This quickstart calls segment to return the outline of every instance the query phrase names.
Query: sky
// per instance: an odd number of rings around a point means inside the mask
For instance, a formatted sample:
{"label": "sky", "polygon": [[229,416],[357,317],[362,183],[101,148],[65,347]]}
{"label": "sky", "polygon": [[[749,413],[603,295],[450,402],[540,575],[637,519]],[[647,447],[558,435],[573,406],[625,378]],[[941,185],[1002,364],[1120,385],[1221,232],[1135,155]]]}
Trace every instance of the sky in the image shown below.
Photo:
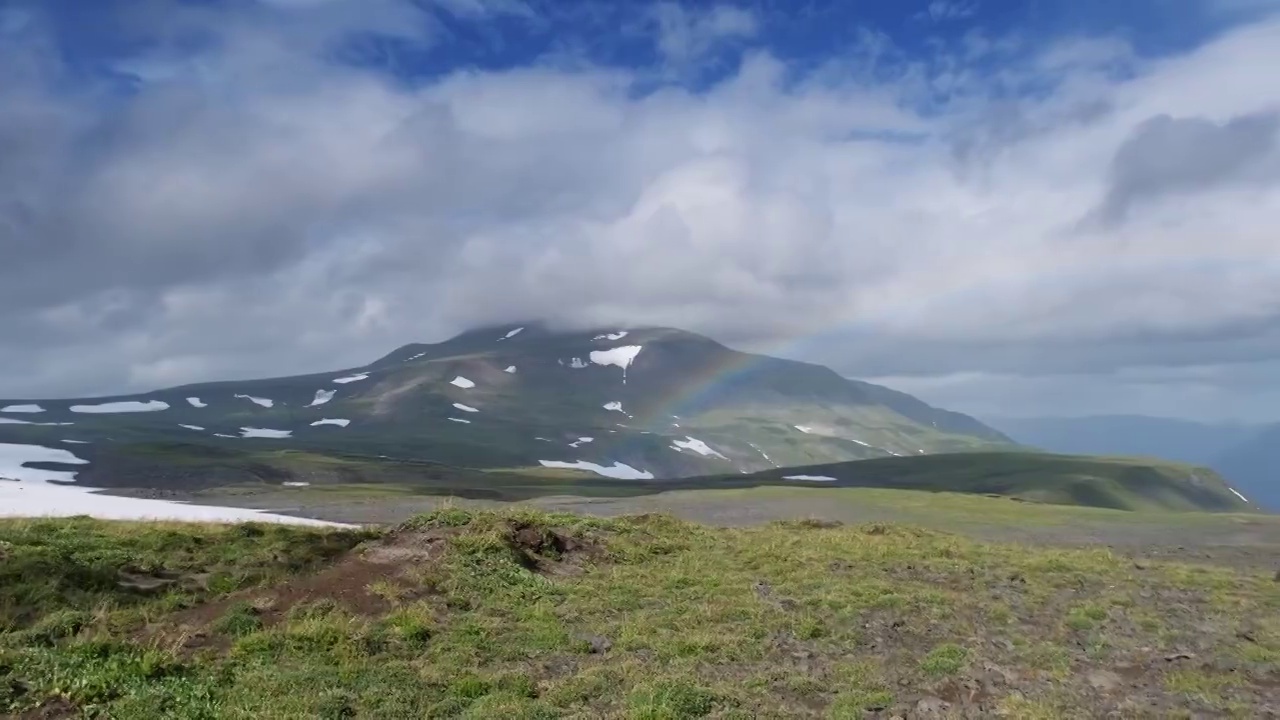
{"label": "sky", "polygon": [[1280,421],[1280,83],[1280,0],[1013,0],[642,2],[499,0],[0,0],[0,398],[124,394],[189,382],[315,372],[364,364],[405,343],[438,341],[474,326],[541,318],[567,327],[657,324],[703,332],[733,346],[812,361],[978,416],[1136,413],[1206,420]]}

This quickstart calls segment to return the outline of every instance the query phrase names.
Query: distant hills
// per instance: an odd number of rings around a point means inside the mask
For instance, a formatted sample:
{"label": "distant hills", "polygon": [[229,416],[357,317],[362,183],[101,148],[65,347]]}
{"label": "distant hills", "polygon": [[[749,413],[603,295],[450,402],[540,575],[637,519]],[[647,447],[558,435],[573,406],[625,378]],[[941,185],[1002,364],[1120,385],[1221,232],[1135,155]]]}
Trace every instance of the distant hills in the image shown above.
{"label": "distant hills", "polygon": [[988,422],[1021,443],[1053,452],[1081,454],[1163,458],[1208,467],[1220,473],[1245,495],[1262,507],[1280,511],[1280,425],[1211,424],[1175,419],[1130,415],[1045,418],[985,418]]}
{"label": "distant hills", "polygon": [[789,480],[843,487],[862,487],[959,492],[1005,496],[1029,501],[1131,510],[1224,511],[1245,511],[1252,508],[1214,471],[1174,462],[1125,458],[1088,457],[1030,452],[976,452],[963,454],[869,460],[766,471],[749,476],[749,480]]}

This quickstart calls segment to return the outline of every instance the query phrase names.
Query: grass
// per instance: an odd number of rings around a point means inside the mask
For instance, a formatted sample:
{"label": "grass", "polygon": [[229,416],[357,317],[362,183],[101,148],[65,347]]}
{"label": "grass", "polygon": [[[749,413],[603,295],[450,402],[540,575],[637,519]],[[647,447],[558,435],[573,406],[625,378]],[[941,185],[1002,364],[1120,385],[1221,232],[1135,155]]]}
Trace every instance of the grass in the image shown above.
{"label": "grass", "polygon": [[[517,509],[494,513],[449,508],[416,518],[391,531],[330,531],[285,527],[110,523],[84,519],[0,522],[0,715],[60,707],[90,716],[213,718],[455,717],[460,718],[860,718],[872,711],[906,716],[922,698],[938,698],[987,716],[1046,718],[1103,716],[1131,699],[1150,708],[1256,716],[1280,665],[1280,584],[1259,573],[1155,563],[1142,566],[1103,550],[1059,550],[974,542],[954,535],[895,525],[838,526],[802,521],[739,529],[712,529],[658,515],[604,519]],[[1088,687],[1089,670],[1127,667],[1123,691],[1108,695]],[[1166,661],[1166,655],[1193,650],[1194,660]]]}

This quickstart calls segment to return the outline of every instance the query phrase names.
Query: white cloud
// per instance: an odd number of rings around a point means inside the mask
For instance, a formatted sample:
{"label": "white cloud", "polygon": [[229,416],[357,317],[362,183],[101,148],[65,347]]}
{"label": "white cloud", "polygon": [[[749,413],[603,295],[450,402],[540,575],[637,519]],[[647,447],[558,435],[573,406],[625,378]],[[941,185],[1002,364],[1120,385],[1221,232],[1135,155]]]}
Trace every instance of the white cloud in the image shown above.
{"label": "white cloud", "polygon": [[[1280,319],[1280,266],[1273,229],[1280,220],[1280,188],[1273,183],[1211,184],[1184,195],[1148,194],[1113,226],[1078,228],[1078,220],[1106,199],[1116,154],[1144,122],[1161,115],[1220,124],[1280,107],[1280,94],[1267,69],[1280,65],[1280,23],[1267,21],[1228,33],[1185,57],[1139,61],[1125,45],[1100,38],[1047,47],[1037,60],[990,77],[951,57],[945,73],[905,65],[899,72],[869,72],[867,55],[834,60],[808,76],[762,50],[749,54],[738,71],[702,94],[671,84],[647,95],[631,92],[636,75],[617,68],[540,66],[508,71],[463,70],[431,82],[394,83],[370,70],[336,66],[314,54],[284,51],[268,25],[229,24],[216,48],[172,66],[174,79],[145,85],[119,110],[53,90],[36,72],[0,85],[0,147],[21,150],[13,176],[0,171],[0,209],[0,237],[0,251],[19,259],[0,268],[0,331],[27,340],[0,349],[0,395],[127,391],[187,381],[357,366],[406,341],[435,339],[473,324],[542,316],[575,324],[679,325],[739,343],[823,336],[844,371],[863,372],[851,347],[929,347],[929,354],[897,360],[916,373],[982,370],[971,346],[991,343],[1034,370],[1041,347],[1074,344],[1096,365],[1135,338],[1261,332]],[[723,41],[753,38],[758,20],[726,6],[702,12],[666,6],[658,11],[659,47],[673,65],[704,56]],[[1221,350],[1192,344],[1181,362],[1212,364]],[[1038,93],[1008,99],[992,89],[1047,81]],[[942,87],[948,103],[915,109]],[[1280,344],[1243,344],[1254,353],[1276,353]],[[101,143],[90,156],[77,154],[91,136]],[[1123,363],[1160,363],[1140,352]]]}

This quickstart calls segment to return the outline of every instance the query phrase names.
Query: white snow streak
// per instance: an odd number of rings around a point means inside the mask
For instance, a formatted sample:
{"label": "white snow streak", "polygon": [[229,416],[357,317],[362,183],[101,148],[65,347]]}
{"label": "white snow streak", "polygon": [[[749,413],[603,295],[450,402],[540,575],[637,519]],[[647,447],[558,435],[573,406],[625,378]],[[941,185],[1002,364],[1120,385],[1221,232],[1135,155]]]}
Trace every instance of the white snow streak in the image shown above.
{"label": "white snow streak", "polygon": [[241,437],[246,438],[287,438],[291,436],[292,431],[250,427],[241,427]]}
{"label": "white snow streak", "polygon": [[593,442],[594,438],[590,437],[579,437],[576,442],[570,443],[569,442],[569,446],[576,448],[582,444],[589,443]]}
{"label": "white snow streak", "polygon": [[775,462],[758,446],[753,443],[747,443],[754,449],[756,449],[766,461],[770,462],[775,468],[780,466]]}
{"label": "white snow streak", "polygon": [[195,431],[204,431],[206,428],[199,426],[187,424],[179,424],[180,427],[188,429]]}
{"label": "white snow streak", "polygon": [[91,414],[126,413],[137,412],[149,412],[160,411],[168,409],[169,405],[163,401],[153,400],[148,402],[132,401],[111,402],[92,405],[74,405],[69,408],[71,412]]}
{"label": "white snow streak", "polygon": [[331,425],[341,427],[347,427],[350,423],[350,419],[336,418],[323,418],[323,419],[310,423],[311,426],[316,426]]}
{"label": "white snow streak", "polygon": [[480,411],[478,409],[461,403],[453,403],[452,406],[457,409],[467,412],[475,413]]}
{"label": "white snow streak", "polygon": [[459,418],[449,417],[448,420],[458,423],[471,424],[470,420]]}
{"label": "white snow streak", "polygon": [[1239,492],[1232,488],[1228,487],[1229,490],[1238,497],[1245,503],[1249,503],[1249,500]]}
{"label": "white snow streak", "polygon": [[305,487],[310,485],[310,482],[300,481],[286,481],[281,483],[282,486],[291,487]]}
{"label": "white snow streak", "polygon": [[361,373],[353,375],[333,379],[332,382],[338,384],[344,384],[364,380],[369,377],[369,373]]}
{"label": "white snow streak", "polygon": [[789,476],[784,476],[783,479],[790,480],[820,482],[833,482],[837,479],[835,478],[827,476],[811,475],[793,475]]}
{"label": "white snow streak", "polygon": [[807,426],[795,425],[794,428],[803,433],[810,434],[814,434],[813,428]]}
{"label": "white snow streak", "polygon": [[504,337],[500,338],[499,341],[509,339],[513,337],[521,332],[526,328],[523,327],[519,327],[510,331],[504,335]]}
{"label": "white snow streak", "polygon": [[628,331],[619,331],[614,333],[604,334],[595,336],[592,340],[606,340],[615,341],[623,338],[628,335]]}
{"label": "white snow streak", "polygon": [[256,397],[244,394],[237,394],[233,397],[247,399],[254,403],[263,407],[270,408],[274,406],[274,401],[270,399]]}
{"label": "white snow streak", "polygon": [[506,368],[505,368],[504,372],[511,374],[515,374],[516,372],[516,366],[512,365],[511,365]]}
{"label": "white snow streak", "polygon": [[203,402],[200,398],[196,397],[187,397],[185,399],[187,403],[193,407],[198,408],[203,408],[207,407],[207,404]]}
{"label": "white snow streak", "polygon": [[607,403],[602,406],[605,410],[616,411],[625,414],[620,401],[612,401]]}
{"label": "white snow streak", "polygon": [[69,439],[62,439],[60,442],[71,444],[90,444],[90,442],[88,441]]}
{"label": "white snow streak", "polygon": [[704,442],[695,438],[687,436],[686,440],[673,440],[672,447],[678,451],[685,449],[691,450],[703,456],[715,456],[727,460],[728,458],[711,448]]}
{"label": "white snow streak", "polygon": [[449,383],[460,388],[467,389],[475,387],[475,383],[465,377],[458,375]]}
{"label": "white snow streak", "polygon": [[426,355],[426,352],[422,352],[407,358],[406,362],[412,361],[420,358]]}
{"label": "white snow streak", "polygon": [[43,407],[37,404],[16,404],[0,408],[0,412],[17,413],[37,413],[45,411]]}
{"label": "white snow streak", "polygon": [[336,394],[336,390],[330,390],[320,389],[315,392],[313,401],[305,407],[313,407],[325,404],[332,400]]}
{"label": "white snow streak", "polygon": [[619,462],[614,462],[612,466],[605,466],[585,461],[570,462],[539,460],[540,464],[545,467],[567,469],[577,469],[590,471],[602,476],[618,479],[626,479],[630,480],[641,479],[653,479],[652,473],[639,470]]}

